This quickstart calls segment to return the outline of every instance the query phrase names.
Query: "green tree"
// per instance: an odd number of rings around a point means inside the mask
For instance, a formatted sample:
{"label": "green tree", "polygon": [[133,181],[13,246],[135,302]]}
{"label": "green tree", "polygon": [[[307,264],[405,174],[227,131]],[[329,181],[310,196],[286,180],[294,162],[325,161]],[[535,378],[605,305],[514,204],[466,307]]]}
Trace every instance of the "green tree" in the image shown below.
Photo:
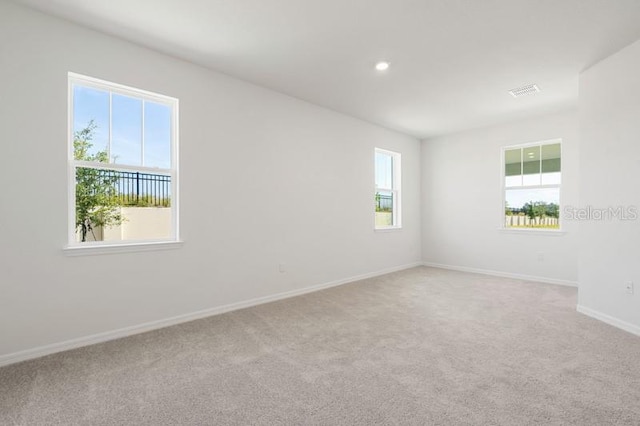
{"label": "green tree", "polygon": [[508,216],[512,216],[513,214],[513,210],[509,206],[508,202],[505,202],[505,215]]}
{"label": "green tree", "polygon": [[530,201],[523,206],[522,211],[533,223],[534,219],[540,225],[541,220],[548,217],[555,218],[559,218],[559,205],[555,203],[548,203],[541,201],[535,201],[537,202]]}
{"label": "green tree", "polygon": [[559,218],[559,205],[555,203],[549,203],[546,207],[546,215],[549,217],[555,218]]}
{"label": "green tree", "polygon": [[522,208],[522,212],[532,221],[535,220],[536,215],[536,211],[534,207],[535,202],[532,201],[525,203]]}
{"label": "green tree", "polygon": [[537,219],[538,224],[540,223],[542,219],[546,217],[547,208],[547,204],[546,203],[541,201],[536,201],[533,206],[534,214]]}
{"label": "green tree", "polygon": [[[121,204],[118,196],[117,183],[119,178],[117,173],[111,173],[107,170],[82,167],[76,167],[76,186],[75,191],[76,197],[75,220],[76,228],[81,234],[82,242],[86,241],[87,233],[92,230],[94,226],[115,226],[120,224],[124,221],[119,208]],[[92,142],[97,126],[92,119],[85,128],[74,132],[74,159],[80,161],[108,163],[108,154],[106,150],[91,154],[90,150],[93,146]]]}

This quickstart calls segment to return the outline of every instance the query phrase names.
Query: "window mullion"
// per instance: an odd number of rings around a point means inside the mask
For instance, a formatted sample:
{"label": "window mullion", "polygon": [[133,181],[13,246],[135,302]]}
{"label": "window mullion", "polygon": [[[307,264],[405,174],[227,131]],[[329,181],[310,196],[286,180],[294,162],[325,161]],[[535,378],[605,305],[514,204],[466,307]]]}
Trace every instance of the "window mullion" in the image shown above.
{"label": "window mullion", "polygon": [[112,99],[113,95],[112,91],[109,91],[109,111],[108,130],[107,153],[107,163],[111,163],[112,140]]}
{"label": "window mullion", "polygon": [[521,148],[520,151],[520,156],[521,154],[520,161],[520,169],[521,167],[520,176],[520,186],[523,186],[524,184],[524,148]]}
{"label": "window mullion", "polygon": [[538,147],[539,153],[539,183],[541,187],[542,185],[542,146],[540,146]]}
{"label": "window mullion", "polygon": [[146,101],[142,99],[141,112],[141,164],[144,168],[145,162],[145,109]]}
{"label": "window mullion", "polygon": [[512,186],[503,188],[507,191],[512,190],[533,189],[547,189],[560,188],[562,184],[549,184],[545,185],[538,185],[516,186]]}
{"label": "window mullion", "polygon": [[393,219],[393,226],[397,226],[398,224],[398,214],[399,210],[398,208],[399,204],[398,195],[398,190],[394,189],[392,192],[393,200],[393,204],[392,202],[393,208],[393,215],[392,213]]}
{"label": "window mullion", "polygon": [[151,167],[147,167],[133,166],[122,164],[113,164],[97,162],[74,160],[73,163],[74,167],[78,167],[99,169],[103,169],[119,171],[137,171],[146,173],[171,175],[175,174],[175,169],[164,169]]}

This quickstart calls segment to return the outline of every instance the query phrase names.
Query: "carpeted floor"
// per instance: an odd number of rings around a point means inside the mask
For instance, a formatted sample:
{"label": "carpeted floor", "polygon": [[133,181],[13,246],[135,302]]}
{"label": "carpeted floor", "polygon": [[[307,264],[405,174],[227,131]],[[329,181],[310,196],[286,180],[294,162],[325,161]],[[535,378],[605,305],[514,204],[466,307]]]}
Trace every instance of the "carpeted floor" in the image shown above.
{"label": "carpeted floor", "polygon": [[576,290],[572,288],[428,268],[417,268],[310,294],[18,364],[0,369],[0,424],[37,425],[51,424],[122,425],[354,425],[393,424],[404,425],[640,425],[640,338],[576,313]]}

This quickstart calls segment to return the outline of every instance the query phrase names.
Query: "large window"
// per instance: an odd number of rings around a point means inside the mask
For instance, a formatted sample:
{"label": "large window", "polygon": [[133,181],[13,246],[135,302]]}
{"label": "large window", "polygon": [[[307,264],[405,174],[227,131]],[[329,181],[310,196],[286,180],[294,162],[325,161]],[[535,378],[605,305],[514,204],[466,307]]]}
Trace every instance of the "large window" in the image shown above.
{"label": "large window", "polygon": [[548,229],[555,230],[560,229],[560,198],[561,176],[561,140],[556,140],[504,148],[503,153],[504,165],[503,170],[504,200],[504,208],[503,227],[511,229]]}
{"label": "large window", "polygon": [[400,202],[401,198],[401,154],[394,152],[375,148],[375,229],[392,229],[401,227],[401,206]]}
{"label": "large window", "polygon": [[71,73],[69,77],[69,246],[114,245],[135,243],[176,241],[178,237],[177,208],[177,129],[178,103],[177,99]]}

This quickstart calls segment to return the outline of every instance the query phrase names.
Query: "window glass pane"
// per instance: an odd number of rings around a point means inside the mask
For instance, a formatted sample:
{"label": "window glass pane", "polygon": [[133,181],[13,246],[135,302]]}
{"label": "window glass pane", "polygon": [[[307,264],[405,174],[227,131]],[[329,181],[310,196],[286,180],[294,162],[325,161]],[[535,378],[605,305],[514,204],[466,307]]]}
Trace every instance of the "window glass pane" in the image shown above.
{"label": "window glass pane", "polygon": [[541,184],[541,176],[540,174],[536,174],[534,175],[523,175],[523,186],[537,186]]}
{"label": "window glass pane", "polygon": [[119,224],[123,220],[121,215],[118,188],[118,176],[116,171],[81,167],[77,167],[75,177],[75,220],[77,241],[103,241],[102,228],[114,224]]}
{"label": "window glass pane", "polygon": [[74,156],[76,160],[93,161],[107,162],[106,154],[108,148],[109,128],[109,92],[98,90],[87,87],[73,85],[73,118],[74,146]]}
{"label": "window glass pane", "polygon": [[376,200],[375,223],[376,227],[393,226],[393,207],[394,203],[393,196],[393,192],[387,191],[377,191],[376,194]]}
{"label": "window glass pane", "polygon": [[75,218],[77,242],[94,241],[117,241],[170,238],[172,232],[171,203],[171,176],[164,174],[159,174],[76,167],[76,207]]}
{"label": "window glass pane", "polygon": [[111,160],[112,163],[129,165],[142,165],[142,100],[116,94],[112,94],[112,125]]}
{"label": "window glass pane", "polygon": [[513,176],[522,174],[521,165],[521,149],[511,149],[505,151],[505,176]]}
{"label": "window glass pane", "polygon": [[383,153],[375,152],[375,183],[377,188],[385,188],[389,189],[393,188],[393,165],[392,156]]}
{"label": "window glass pane", "polygon": [[561,174],[562,173],[559,172],[555,173],[543,173],[542,176],[542,185],[557,185],[561,184]]}
{"label": "window glass pane", "polygon": [[506,176],[505,179],[505,186],[507,187],[511,187],[522,186],[522,175],[519,175],[515,176]]}
{"label": "window glass pane", "polygon": [[542,173],[561,172],[561,151],[560,144],[551,144],[549,145],[544,145],[541,147],[542,169]]}
{"label": "window glass pane", "polygon": [[561,184],[561,151],[560,144],[551,144],[541,146],[542,168],[542,185]]}
{"label": "window glass pane", "polygon": [[541,181],[540,172],[540,146],[536,146],[534,147],[528,147],[523,149],[523,186],[540,185]]}
{"label": "window glass pane", "polygon": [[523,149],[523,174],[535,174],[540,173],[540,146],[536,146],[534,147],[528,147]]}
{"label": "window glass pane", "polygon": [[171,168],[171,109],[169,106],[146,101],[144,105],[145,110],[144,115],[144,165],[147,167],[157,167],[167,169]]}
{"label": "window glass pane", "polygon": [[522,186],[522,165],[521,158],[522,150],[518,148],[519,149],[511,149],[505,151],[505,186],[509,187],[518,186]]}
{"label": "window glass pane", "polygon": [[535,188],[533,189],[507,189],[505,192],[505,227],[510,228],[536,228],[559,229],[559,212],[560,188]]}

